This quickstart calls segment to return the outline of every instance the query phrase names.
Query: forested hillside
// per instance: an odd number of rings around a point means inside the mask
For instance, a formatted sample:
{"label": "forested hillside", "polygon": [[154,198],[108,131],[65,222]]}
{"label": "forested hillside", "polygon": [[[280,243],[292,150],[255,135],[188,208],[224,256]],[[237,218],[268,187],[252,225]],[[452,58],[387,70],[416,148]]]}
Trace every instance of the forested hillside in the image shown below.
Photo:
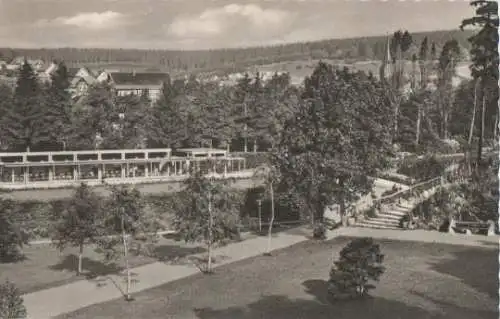
{"label": "forested hillside", "polygon": [[[349,61],[382,59],[387,41],[387,36],[372,37],[347,39],[335,39],[312,42],[307,42],[261,47],[196,51],[145,50],[76,48],[30,49],[0,48],[0,57],[7,61],[17,56],[25,56],[31,58],[37,58],[47,61],[58,59],[64,60],[68,66],[85,64],[90,65],[107,65],[154,68],[166,70],[170,72],[181,71],[206,71],[226,68],[234,70],[254,65],[261,65],[279,62],[309,59],[344,59]],[[424,37],[428,37],[430,43],[435,43],[436,49],[439,52],[446,41],[455,38],[463,49],[462,52],[466,52],[471,48],[467,39],[472,35],[471,31],[450,30],[452,31],[441,31],[412,33],[413,46],[406,52],[408,60],[415,53]]]}

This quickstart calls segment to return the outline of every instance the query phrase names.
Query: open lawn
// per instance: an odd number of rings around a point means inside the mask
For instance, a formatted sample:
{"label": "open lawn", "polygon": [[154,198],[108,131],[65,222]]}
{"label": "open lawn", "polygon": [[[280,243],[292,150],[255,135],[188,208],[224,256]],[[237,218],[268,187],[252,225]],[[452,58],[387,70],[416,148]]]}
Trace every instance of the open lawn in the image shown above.
{"label": "open lawn", "polygon": [[[125,263],[120,259],[110,262],[105,262],[103,255],[97,252],[94,246],[85,247],[83,265],[84,274],[80,276],[76,275],[78,260],[78,249],[74,248],[65,249],[62,253],[56,248],[49,244],[28,246],[24,247],[25,260],[15,263],[0,264],[0,283],[9,278],[24,294],[62,285],[79,280],[120,273],[123,269]],[[157,261],[172,262],[183,262],[190,255],[204,253],[206,249],[201,244],[187,244],[183,241],[179,241],[171,236],[164,236],[168,238],[161,238],[149,252],[140,256],[132,254],[130,258],[130,267],[132,268]],[[243,238],[251,237],[251,234],[243,234]]]}
{"label": "open lawn", "polygon": [[[296,85],[301,84],[305,77],[311,75],[315,67],[320,60],[314,59],[309,60],[285,61],[283,62],[249,67],[247,71],[254,72],[288,72],[290,75],[292,83]],[[322,59],[323,62],[334,65],[338,67],[347,67],[354,71],[364,71],[367,75],[370,71],[375,77],[379,77],[379,69],[381,65],[381,61],[376,60],[360,61],[353,63],[347,63],[341,60]],[[457,66],[457,76],[464,78],[470,78],[469,62],[460,62]],[[412,69],[411,61],[406,61],[405,66],[405,72],[408,76]]]}
{"label": "open lawn", "polygon": [[383,240],[378,241],[386,258],[385,262],[387,269],[372,296],[362,300],[342,302],[331,302],[326,292],[327,286],[326,281],[332,261],[332,255],[336,257],[349,238],[338,238],[328,242],[309,241],[275,252],[272,257],[257,257],[220,267],[213,276],[196,275],[136,294],[135,301],[128,303],[121,299],[85,308],[57,318],[123,318],[228,319],[254,319],[258,318],[281,319],[305,318],[310,319],[333,318],[358,319],[362,318],[407,319],[443,318],[464,319],[479,319],[498,318],[497,305],[498,252],[495,244],[488,248],[481,248]]}

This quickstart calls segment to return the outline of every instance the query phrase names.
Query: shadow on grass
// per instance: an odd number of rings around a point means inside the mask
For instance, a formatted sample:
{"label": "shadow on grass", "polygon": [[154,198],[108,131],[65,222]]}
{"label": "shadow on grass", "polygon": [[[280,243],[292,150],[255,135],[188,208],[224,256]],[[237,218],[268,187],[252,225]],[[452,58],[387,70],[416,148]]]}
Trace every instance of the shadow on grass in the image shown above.
{"label": "shadow on grass", "polygon": [[[82,265],[83,275],[88,279],[94,279],[100,276],[105,276],[118,273],[122,271],[123,267],[115,263],[111,263],[107,264],[103,262],[94,260],[84,257],[82,260]],[[53,270],[77,272],[78,266],[78,258],[75,254],[71,254],[66,256],[57,264],[48,267]]]}
{"label": "shadow on grass", "polygon": [[489,248],[464,248],[452,252],[453,259],[445,259],[431,265],[432,269],[440,273],[450,275],[459,279],[465,284],[480,292],[484,293],[496,299],[498,295],[498,250]]}
{"label": "shadow on grass", "polygon": [[495,319],[499,317],[497,311],[489,310],[482,310],[474,309],[463,307],[457,305],[443,300],[439,300],[431,297],[419,292],[412,292],[412,294],[432,303],[438,307],[442,311],[446,313],[446,317],[453,318],[468,318]]}
{"label": "shadow on grass", "polygon": [[487,247],[494,247],[499,248],[499,244],[498,242],[484,241],[479,241],[481,244]]}
{"label": "shadow on grass", "polygon": [[398,319],[402,318],[409,319],[422,319],[426,318],[441,319],[450,318],[450,310],[460,315],[451,318],[493,318],[494,313],[482,310],[464,309],[458,306],[444,303],[442,301],[426,299],[443,308],[444,311],[434,312],[398,301],[377,297],[368,296],[364,298],[342,301],[332,301],[329,297],[327,291],[327,282],[322,280],[310,280],[303,283],[307,293],[313,296],[313,299],[292,299],[283,295],[264,296],[260,300],[242,307],[233,307],[225,309],[213,309],[209,308],[193,309],[198,319],[252,319],[256,318],[269,319],[306,319],[310,318],[319,319],[348,319],[371,318]]}
{"label": "shadow on grass", "polygon": [[200,254],[206,252],[206,249],[202,247],[182,247],[175,245],[160,245],[162,246],[155,247],[152,253],[152,257],[162,262],[175,262],[190,255]]}
{"label": "shadow on grass", "polygon": [[0,255],[0,264],[13,264],[20,263],[29,259],[24,253],[20,252],[19,253],[11,254]]}

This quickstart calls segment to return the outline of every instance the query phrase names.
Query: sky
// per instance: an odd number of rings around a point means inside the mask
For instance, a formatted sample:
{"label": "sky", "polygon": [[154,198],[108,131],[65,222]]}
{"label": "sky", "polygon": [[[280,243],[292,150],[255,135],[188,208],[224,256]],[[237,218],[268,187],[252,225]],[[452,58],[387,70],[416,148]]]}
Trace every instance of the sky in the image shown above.
{"label": "sky", "polygon": [[382,35],[402,28],[411,32],[456,29],[463,18],[472,16],[474,12],[467,0],[405,0],[370,0],[219,0],[0,0],[0,47],[19,47],[28,48],[51,47],[95,47],[104,48],[179,49],[186,50],[267,45],[324,39]]}

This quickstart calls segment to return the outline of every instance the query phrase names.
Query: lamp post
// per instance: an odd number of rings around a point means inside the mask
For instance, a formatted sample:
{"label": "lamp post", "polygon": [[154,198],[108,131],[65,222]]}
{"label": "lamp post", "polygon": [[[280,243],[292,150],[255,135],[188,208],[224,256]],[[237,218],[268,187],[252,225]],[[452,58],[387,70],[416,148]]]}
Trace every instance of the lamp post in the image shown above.
{"label": "lamp post", "polygon": [[259,232],[263,231],[262,230],[262,225],[261,212],[261,208],[262,200],[260,199],[257,200],[258,207],[258,211],[259,227]]}

